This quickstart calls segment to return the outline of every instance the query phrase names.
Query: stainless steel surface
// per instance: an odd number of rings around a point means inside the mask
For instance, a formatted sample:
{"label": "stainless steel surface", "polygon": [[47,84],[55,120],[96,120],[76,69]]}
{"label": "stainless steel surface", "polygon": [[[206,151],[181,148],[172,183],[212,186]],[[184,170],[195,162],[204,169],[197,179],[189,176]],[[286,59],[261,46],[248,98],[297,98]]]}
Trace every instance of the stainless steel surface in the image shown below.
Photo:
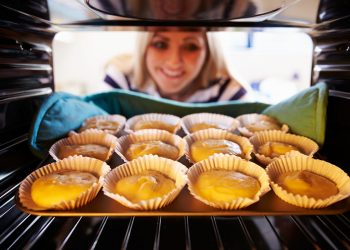
{"label": "stainless steel surface", "polygon": [[201,20],[230,20],[244,18],[250,18],[268,14],[266,18],[271,17],[287,8],[299,0],[272,0],[268,1],[256,0],[225,1],[209,0],[204,1],[200,0],[185,1],[183,0],[133,0],[135,1],[117,0],[113,1],[107,0],[86,0],[86,4],[92,8],[106,14],[132,18],[152,20],[174,20],[178,21]]}
{"label": "stainless steel surface", "polygon": [[[141,0],[118,0],[114,1],[108,0],[81,0],[65,1],[59,0],[37,1],[35,6],[31,1],[27,0],[20,3],[8,1],[0,4],[3,7],[31,17],[40,22],[51,24],[56,28],[60,29],[67,25],[90,25],[92,22],[101,21],[108,25],[118,26],[123,25],[123,22],[139,20],[166,21],[174,20],[179,21],[192,21],[192,24],[199,21],[213,21],[248,22],[252,23],[264,20],[269,20],[277,22],[281,24],[286,23],[292,23],[302,25],[312,25],[316,23],[317,11],[321,0],[223,0],[219,1],[209,0],[206,1],[198,0],[187,1],[183,0],[149,0],[145,1]],[[94,25],[95,30],[102,27]],[[128,26],[133,26],[131,22]]]}
{"label": "stainless steel surface", "polygon": [[17,101],[24,99],[27,99],[35,97],[45,96],[50,94],[53,92],[52,88],[48,87],[42,87],[44,88],[39,88],[31,90],[11,91],[0,92],[0,104],[3,103]]}

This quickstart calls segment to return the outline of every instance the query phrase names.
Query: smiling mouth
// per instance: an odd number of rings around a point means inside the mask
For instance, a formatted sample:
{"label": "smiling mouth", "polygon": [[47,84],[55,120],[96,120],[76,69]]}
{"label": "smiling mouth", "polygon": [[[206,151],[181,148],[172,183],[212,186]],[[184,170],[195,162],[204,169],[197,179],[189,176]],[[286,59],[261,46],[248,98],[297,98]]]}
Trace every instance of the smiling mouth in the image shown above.
{"label": "smiling mouth", "polygon": [[160,71],[162,72],[162,74],[169,78],[178,78],[183,76],[184,75],[184,71],[182,70],[171,70],[162,68]]}

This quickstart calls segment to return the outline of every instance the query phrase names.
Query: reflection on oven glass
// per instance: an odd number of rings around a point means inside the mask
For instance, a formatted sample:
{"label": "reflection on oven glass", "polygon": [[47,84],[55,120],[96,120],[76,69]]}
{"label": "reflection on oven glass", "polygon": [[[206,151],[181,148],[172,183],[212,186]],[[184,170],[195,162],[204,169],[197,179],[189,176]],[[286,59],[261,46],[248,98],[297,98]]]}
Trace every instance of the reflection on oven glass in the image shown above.
{"label": "reflection on oven glass", "polygon": [[112,1],[106,0],[86,0],[86,4],[91,8],[102,13],[115,16],[130,17],[140,19],[184,21],[185,20],[230,20],[240,18],[246,18],[271,14],[278,12],[281,8],[285,8],[292,2],[286,3],[286,1],[280,0],[271,0],[267,1],[259,0],[242,0],[228,1],[206,0],[193,0],[189,1],[177,0],[127,0],[129,1],[117,0]]}

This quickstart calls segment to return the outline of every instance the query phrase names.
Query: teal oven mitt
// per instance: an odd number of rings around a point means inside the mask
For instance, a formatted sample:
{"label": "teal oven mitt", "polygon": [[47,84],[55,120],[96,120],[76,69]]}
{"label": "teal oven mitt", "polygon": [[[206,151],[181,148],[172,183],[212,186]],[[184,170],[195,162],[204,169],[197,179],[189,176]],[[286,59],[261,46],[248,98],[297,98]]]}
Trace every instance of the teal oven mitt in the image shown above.
{"label": "teal oven mitt", "polygon": [[32,124],[30,134],[30,146],[34,154],[41,158],[45,157],[51,145],[58,140],[66,136],[69,131],[79,128],[84,120],[89,117],[99,115],[107,114],[106,112],[94,104],[86,102],[83,98],[65,93],[56,92],[50,95],[42,104]]}
{"label": "teal oven mitt", "polygon": [[30,145],[33,152],[40,157],[45,157],[51,145],[59,139],[66,136],[72,130],[78,129],[86,118],[97,115],[106,114],[120,114],[128,118],[138,114],[151,113],[166,113],[176,115],[180,117],[191,113],[204,112],[220,113],[234,117],[242,114],[253,113],[261,113],[275,117],[279,122],[288,124],[292,132],[298,134],[306,136],[316,141],[321,146],[324,141],[325,131],[327,96],[327,89],[325,84],[318,84],[303,91],[283,102],[270,106],[266,104],[253,102],[230,101],[217,103],[184,103],[150,96],[145,94],[132,92],[125,90],[116,90],[90,95],[83,98],[64,93],[55,93],[49,96],[47,100],[43,103],[33,123],[30,136]]}
{"label": "teal oven mitt", "polygon": [[234,117],[247,113],[261,113],[268,105],[266,104],[254,102],[229,101],[216,103],[187,103],[175,101],[167,99],[154,97],[146,94],[124,90],[118,90],[120,89],[96,94],[84,97],[87,102],[91,102],[100,107],[110,114],[121,114],[127,118],[129,118],[136,115],[148,113],[164,113],[176,115],[180,117],[189,114],[199,112],[210,112],[223,114]]}
{"label": "teal oven mitt", "polygon": [[271,106],[261,103],[257,103],[234,101],[215,103],[185,103],[164,99],[155,98],[148,95],[122,90],[117,90],[110,92],[96,94],[86,97],[86,100],[94,103],[110,113],[120,113],[128,118],[135,115],[152,112],[173,114],[181,117],[188,114],[198,112],[211,112],[225,114],[234,117],[242,114],[255,113],[262,113],[273,117],[281,123],[288,124],[291,132],[297,134],[305,136],[317,142],[320,146],[323,145],[325,137],[326,117],[328,94],[327,86],[323,83],[319,83],[298,93],[284,101]]}
{"label": "teal oven mitt", "polygon": [[314,140],[321,146],[324,142],[325,138],[327,105],[328,101],[328,91],[326,83],[320,83],[302,91],[284,101],[267,108],[261,113],[274,117],[281,123],[288,124],[291,130],[291,133],[302,135]]}

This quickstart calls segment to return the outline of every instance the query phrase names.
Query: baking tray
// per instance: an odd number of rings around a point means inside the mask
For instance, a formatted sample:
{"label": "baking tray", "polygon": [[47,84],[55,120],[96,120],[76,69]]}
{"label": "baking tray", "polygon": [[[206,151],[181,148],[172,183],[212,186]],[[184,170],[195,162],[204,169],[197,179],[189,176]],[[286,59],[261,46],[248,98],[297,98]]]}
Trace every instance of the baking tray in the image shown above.
{"label": "baking tray", "polygon": [[273,192],[272,190],[263,196],[260,201],[246,208],[239,210],[222,210],[211,207],[193,198],[186,187],[185,187],[173,203],[168,206],[158,210],[150,211],[144,211],[134,210],[123,206],[112,199],[104,195],[102,190],[92,202],[78,209],[63,211],[48,210],[44,211],[36,211],[30,210],[22,206],[17,195],[15,196],[17,207],[24,212],[29,214],[43,216],[115,216],[119,217],[132,216],[259,216],[292,215],[323,215],[340,214],[349,210],[350,206],[350,198],[344,200],[336,203],[326,208],[320,209],[307,209],[291,205],[278,198]]}
{"label": "baking tray", "polygon": [[[85,206],[78,209],[63,211],[54,210],[36,211],[23,207],[19,200],[18,191],[15,196],[15,201],[18,208],[24,212],[29,214],[43,216],[114,216],[118,217],[133,216],[267,216],[290,215],[324,215],[341,214],[350,210],[350,197],[325,208],[319,209],[307,209],[288,204],[276,196],[272,189],[261,198],[259,202],[240,210],[222,210],[208,206],[193,197],[189,192],[186,185],[176,199],[169,205],[159,210],[147,211],[135,210],[125,207],[114,200],[104,195],[102,189],[95,199]],[[117,154],[113,154],[112,159],[108,163],[112,168],[124,163]],[[179,161],[183,164],[189,167],[190,163],[183,156]]]}

